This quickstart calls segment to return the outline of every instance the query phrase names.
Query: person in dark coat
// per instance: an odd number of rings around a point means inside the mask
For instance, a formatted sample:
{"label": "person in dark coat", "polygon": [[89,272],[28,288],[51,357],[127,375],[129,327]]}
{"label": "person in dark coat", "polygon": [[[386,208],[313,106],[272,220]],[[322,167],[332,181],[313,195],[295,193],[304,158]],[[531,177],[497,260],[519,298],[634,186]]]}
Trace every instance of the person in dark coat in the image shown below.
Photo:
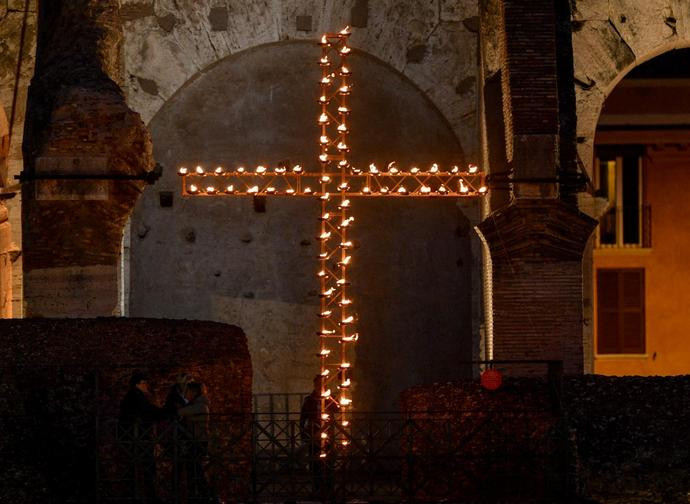
{"label": "person in dark coat", "polygon": [[120,406],[120,420],[121,424],[130,425],[138,425],[142,427],[149,427],[153,426],[155,422],[166,418],[166,413],[164,409],[153,404],[149,397],[150,391],[148,377],[146,374],[136,370],[132,375],[130,379],[128,392],[123,399]]}
{"label": "person in dark coat", "polygon": [[131,376],[128,391],[120,404],[119,431],[120,442],[131,459],[129,479],[131,483],[131,495],[136,502],[149,503],[159,502],[155,490],[156,464],[154,452],[156,441],[156,423],[168,417],[166,411],[152,402],[149,397],[149,383],[147,375],[139,371],[135,371]]}
{"label": "person in dark coat", "polygon": [[188,385],[191,381],[191,377],[187,373],[182,373],[176,377],[175,383],[171,387],[164,404],[164,409],[176,418],[177,416],[177,410],[187,405],[188,401],[186,397],[186,390]]}

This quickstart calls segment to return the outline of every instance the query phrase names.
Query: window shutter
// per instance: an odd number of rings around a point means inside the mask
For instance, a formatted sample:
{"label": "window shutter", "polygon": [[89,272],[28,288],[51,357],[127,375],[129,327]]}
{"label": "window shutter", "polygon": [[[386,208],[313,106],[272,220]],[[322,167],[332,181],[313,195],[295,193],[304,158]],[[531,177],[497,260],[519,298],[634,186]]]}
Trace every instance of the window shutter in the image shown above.
{"label": "window shutter", "polygon": [[597,273],[597,352],[602,354],[611,353],[644,353],[645,349],[644,326],[644,269],[599,269]]}
{"label": "window shutter", "polygon": [[622,304],[621,309],[622,313],[621,318],[622,323],[621,334],[621,353],[644,353],[645,349],[644,340],[644,270],[624,270],[620,272],[620,284],[622,287]]}
{"label": "window shutter", "polygon": [[597,320],[598,353],[618,353],[618,335],[620,331],[619,326],[618,306],[619,302],[618,275],[616,271],[608,270],[598,270],[597,275],[597,308],[598,322]]}

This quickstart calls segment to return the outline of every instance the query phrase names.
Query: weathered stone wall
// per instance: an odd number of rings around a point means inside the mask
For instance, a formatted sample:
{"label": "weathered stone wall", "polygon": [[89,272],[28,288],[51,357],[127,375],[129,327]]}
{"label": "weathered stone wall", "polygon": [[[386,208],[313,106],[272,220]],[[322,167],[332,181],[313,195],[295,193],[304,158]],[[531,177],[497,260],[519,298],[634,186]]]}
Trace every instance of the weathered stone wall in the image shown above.
{"label": "weathered stone wall", "polygon": [[[158,184],[145,191],[132,219],[130,312],[134,316],[194,317],[242,324],[246,331],[255,365],[255,392],[303,392],[309,390],[318,365],[315,355],[318,304],[316,271],[318,203],[307,200],[268,199],[264,213],[254,211],[251,199],[180,198],[180,183],[173,168],[188,160],[238,167],[289,159],[313,171],[318,153],[315,92],[318,79],[318,46],[301,40],[257,47],[221,61],[188,84],[163,107],[151,123],[157,160],[169,168]],[[471,249],[471,225],[478,220],[476,204],[444,200],[375,200],[352,200],[356,221],[351,233],[357,244],[353,262],[353,288],[360,318],[355,377],[359,410],[392,408],[398,391],[413,384],[458,377],[456,361],[472,358],[477,348],[477,329],[473,317],[479,297],[474,287],[477,258]],[[442,115],[408,79],[375,58],[357,51],[352,57],[353,80],[351,131],[352,158],[358,167],[397,160],[403,167],[415,163],[462,163],[462,147]],[[169,191],[173,196],[172,207],[161,206],[161,195]]]}
{"label": "weathered stone wall", "polygon": [[[24,298],[27,316],[78,316],[111,315],[117,312],[118,296],[117,270],[124,225],[145,183],[143,179],[154,168],[150,136],[138,114],[130,110],[118,85],[120,78],[121,27],[118,1],[79,0],[43,3],[41,7],[36,72],[32,81],[24,147],[26,181],[23,185]],[[63,176],[74,179],[54,179]]]}
{"label": "weathered stone wall", "polygon": [[187,81],[214,62],[246,49],[271,42],[290,40],[315,40],[322,32],[338,30],[346,25],[353,26],[352,45],[386,62],[410,79],[427,95],[449,121],[470,160],[476,159],[478,144],[476,130],[477,0],[391,0],[379,1],[357,0],[295,0],[276,2],[261,0],[181,0],[123,0],[126,86],[129,104],[148,122],[168,99]]}
{"label": "weathered stone wall", "polygon": [[[127,390],[131,374],[135,368],[149,373],[154,402],[161,405],[177,373],[186,372],[207,385],[211,411],[215,415],[233,414],[224,423],[225,432],[239,437],[233,450],[247,449],[243,454],[249,456],[250,438],[242,439],[243,420],[251,411],[251,363],[244,334],[238,327],[209,322],[103,318],[97,319],[33,319],[0,321],[0,397],[0,422],[2,426],[0,496],[1,502],[94,502],[97,446],[109,437],[113,428],[112,417],[118,415],[120,402]],[[234,467],[239,473],[233,475],[247,484],[249,477],[246,467]],[[104,472],[113,453],[101,453],[100,469]],[[101,473],[99,477],[105,481],[109,475]],[[110,488],[104,484],[102,492]]]}
{"label": "weathered stone wall", "polygon": [[5,205],[8,211],[7,218],[1,226],[0,235],[5,235],[0,240],[0,260],[5,266],[0,266],[0,274],[10,281],[10,305],[0,309],[0,317],[22,317],[22,305],[21,210],[21,197],[18,182],[14,177],[22,171],[22,145],[28,86],[34,70],[34,58],[36,42],[37,0],[16,0],[0,3],[0,51],[0,107],[2,107],[0,123],[0,135],[2,142],[0,149],[0,207]]}

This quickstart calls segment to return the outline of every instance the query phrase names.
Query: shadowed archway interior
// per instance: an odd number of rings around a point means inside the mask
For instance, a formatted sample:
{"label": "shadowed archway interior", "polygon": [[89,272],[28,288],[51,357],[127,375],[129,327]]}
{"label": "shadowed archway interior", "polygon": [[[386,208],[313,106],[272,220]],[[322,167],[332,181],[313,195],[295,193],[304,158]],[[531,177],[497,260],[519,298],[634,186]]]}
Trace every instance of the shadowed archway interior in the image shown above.
{"label": "shadowed archway interior", "polygon": [[[317,171],[318,135],[317,118],[318,46],[309,43],[293,42],[261,46],[235,55],[200,73],[168,101],[151,123],[156,159],[168,168],[161,181],[143,194],[132,219],[130,315],[205,319],[236,323],[246,331],[253,360],[255,392],[302,392],[310,389],[311,378],[317,369],[315,312],[319,309],[315,274],[317,201],[270,199],[258,207],[249,200],[180,200],[175,168],[180,162],[218,162],[230,167],[273,164],[286,159]],[[396,201],[385,200],[353,201],[355,220],[352,235],[358,248],[353,271],[353,292],[358,302],[360,338],[356,357],[355,392],[360,409],[395,409],[399,392],[413,384],[452,380],[460,376],[457,361],[471,358],[473,352],[472,293],[470,233],[476,202],[463,212],[455,201]],[[401,164],[464,163],[461,147],[444,117],[414,85],[386,64],[360,52],[352,57],[353,79],[351,156],[355,165],[396,160]]]}

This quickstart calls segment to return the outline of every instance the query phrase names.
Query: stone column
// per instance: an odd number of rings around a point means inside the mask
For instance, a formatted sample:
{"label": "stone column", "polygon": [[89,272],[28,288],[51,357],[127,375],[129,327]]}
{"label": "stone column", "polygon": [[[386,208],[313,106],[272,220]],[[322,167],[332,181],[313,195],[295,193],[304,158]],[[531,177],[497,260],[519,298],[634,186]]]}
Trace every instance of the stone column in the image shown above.
{"label": "stone column", "polygon": [[493,351],[495,359],[540,360],[545,359],[563,360],[565,373],[583,373],[583,293],[582,258],[587,241],[597,222],[560,200],[518,199],[513,203],[493,213],[478,226],[489,244],[493,270]]}
{"label": "stone column", "polygon": [[4,204],[0,200],[0,318],[12,318],[12,259],[11,255],[15,248],[12,244],[10,225],[8,221],[8,211]]}
{"label": "stone column", "polygon": [[[495,359],[563,359],[565,372],[583,373],[583,330],[582,259],[585,245],[597,222],[578,211],[564,181],[573,179],[563,174],[572,171],[574,162],[572,158],[574,137],[570,126],[573,112],[568,93],[558,91],[562,87],[573,86],[572,65],[558,65],[558,55],[569,42],[558,29],[561,17],[570,16],[550,0],[498,0],[499,16],[486,16],[485,22],[498,24],[501,89],[502,115],[494,113],[491,120],[485,120],[487,150],[504,149],[495,139],[504,138],[505,155],[487,156],[494,160],[489,169],[494,175],[493,188],[508,190],[508,199],[492,198],[493,211],[479,226],[490,248],[492,263],[493,300],[493,355]],[[527,367],[524,372],[536,371],[537,367]],[[485,106],[487,115],[493,108]]]}
{"label": "stone column", "polygon": [[129,109],[119,86],[122,35],[118,0],[55,0],[40,3],[36,69],[29,93],[24,145],[25,166],[23,174],[23,252],[25,316],[99,316],[116,314],[118,309],[118,262],[124,225],[154,165],[150,135],[138,114]]}

